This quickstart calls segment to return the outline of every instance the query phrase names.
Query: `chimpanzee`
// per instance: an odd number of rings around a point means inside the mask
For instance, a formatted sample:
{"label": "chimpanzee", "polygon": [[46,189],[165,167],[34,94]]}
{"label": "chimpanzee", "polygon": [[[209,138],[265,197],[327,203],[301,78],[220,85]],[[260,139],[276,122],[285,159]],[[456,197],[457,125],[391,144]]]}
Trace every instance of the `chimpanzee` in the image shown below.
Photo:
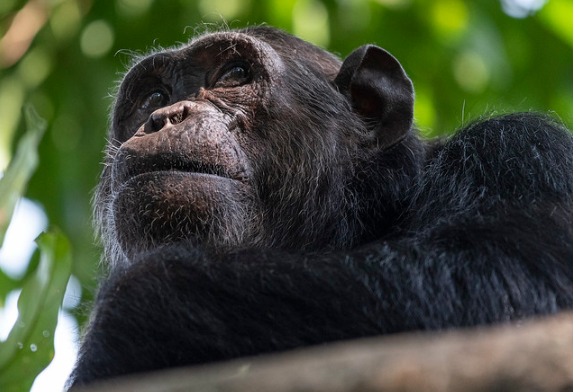
{"label": "chimpanzee", "polygon": [[119,89],[112,120],[106,161],[95,203],[96,218],[111,267],[107,281],[102,285],[70,384],[74,386],[129,373],[236,358],[345,339],[415,330],[430,330],[495,323],[554,313],[573,306],[573,137],[565,127],[544,115],[521,113],[492,117],[468,125],[446,140],[423,141],[413,125],[414,87],[398,61],[385,50],[373,45],[361,46],[344,60],[284,32],[267,26],[243,29],[206,34],[181,47],[148,55],[130,69]]}

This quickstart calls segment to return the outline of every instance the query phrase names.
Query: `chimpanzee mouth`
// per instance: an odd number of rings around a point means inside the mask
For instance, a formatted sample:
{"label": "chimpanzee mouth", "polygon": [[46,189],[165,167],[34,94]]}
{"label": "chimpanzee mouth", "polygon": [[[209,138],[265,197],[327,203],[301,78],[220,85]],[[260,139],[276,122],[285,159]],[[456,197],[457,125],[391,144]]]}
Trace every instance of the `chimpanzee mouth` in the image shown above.
{"label": "chimpanzee mouth", "polygon": [[114,165],[112,172],[113,182],[118,186],[127,185],[128,182],[132,184],[134,180],[145,180],[147,176],[150,178],[175,174],[197,175],[200,177],[218,177],[222,179],[231,180],[246,183],[247,179],[246,170],[241,169],[240,165],[235,165],[240,168],[235,170],[230,170],[225,166],[217,164],[212,164],[198,161],[188,160],[180,155],[162,154],[142,157],[141,155],[127,156],[122,161],[121,165]]}
{"label": "chimpanzee mouth", "polygon": [[143,176],[151,174],[156,175],[160,174],[163,175],[168,175],[171,173],[206,176],[219,177],[232,180],[233,179],[227,172],[224,168],[216,166],[209,166],[198,164],[197,166],[193,165],[188,167],[173,167],[161,169],[157,169],[155,168],[152,170],[134,174],[127,179],[128,181],[135,178],[139,178]]}
{"label": "chimpanzee mouth", "polygon": [[177,165],[168,167],[160,168],[153,168],[152,172],[183,172],[191,174],[204,174],[227,178],[232,179],[232,177],[228,171],[223,167],[219,165],[206,164],[201,162],[187,162]]}
{"label": "chimpanzee mouth", "polygon": [[[141,173],[129,178],[124,182],[120,184],[118,190],[129,188],[137,188],[139,189],[147,184],[162,184],[163,188],[167,183],[174,184],[184,184],[182,183],[192,184],[194,189],[198,189],[203,186],[210,188],[214,186],[230,183],[234,183],[243,187],[246,183],[231,178],[214,174],[194,171],[192,172],[172,169],[174,170],[167,170],[153,171]],[[149,187],[144,188],[149,190]]]}
{"label": "chimpanzee mouth", "polygon": [[152,167],[151,170],[138,170],[137,172],[129,173],[128,179],[138,177],[142,175],[156,173],[162,173],[167,174],[175,172],[192,175],[196,174],[220,177],[227,179],[240,181],[244,181],[244,177],[229,174],[231,173],[222,166],[218,165],[212,165],[199,162],[190,162],[185,164],[166,167]]}

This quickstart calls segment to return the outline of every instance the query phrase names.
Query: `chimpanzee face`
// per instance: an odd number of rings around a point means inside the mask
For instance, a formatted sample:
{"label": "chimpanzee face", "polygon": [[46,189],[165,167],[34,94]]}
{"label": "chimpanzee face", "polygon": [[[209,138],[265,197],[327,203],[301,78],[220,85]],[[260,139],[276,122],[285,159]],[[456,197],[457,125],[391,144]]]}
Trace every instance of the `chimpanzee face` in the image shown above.
{"label": "chimpanzee face", "polygon": [[357,56],[339,73],[341,62],[330,54],[294,37],[265,27],[237,32],[221,32],[200,37],[184,47],[157,53],[145,58],[129,71],[119,89],[113,118],[106,164],[97,196],[96,215],[110,254],[121,254],[129,259],[142,251],[178,241],[187,241],[215,248],[244,247],[320,248],[326,246],[344,246],[354,240],[348,233],[356,215],[352,191],[346,187],[358,164],[381,148],[380,138],[373,136],[374,128],[368,125],[381,123],[376,117],[376,88],[364,88],[354,81],[364,55]]}

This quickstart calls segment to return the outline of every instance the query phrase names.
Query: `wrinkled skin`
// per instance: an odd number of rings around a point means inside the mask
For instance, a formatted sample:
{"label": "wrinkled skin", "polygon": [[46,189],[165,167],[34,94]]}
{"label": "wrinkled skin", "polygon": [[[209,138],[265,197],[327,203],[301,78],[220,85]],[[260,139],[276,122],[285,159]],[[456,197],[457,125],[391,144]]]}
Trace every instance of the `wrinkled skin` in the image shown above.
{"label": "wrinkled skin", "polygon": [[[216,248],[241,247],[264,247],[304,249],[347,248],[376,233],[380,229],[364,222],[383,210],[384,206],[364,204],[357,193],[378,191],[361,189],[370,184],[352,184],[359,170],[376,171],[380,181],[388,182],[387,173],[419,170],[414,160],[407,156],[393,167],[373,167],[383,148],[408,135],[411,126],[413,94],[411,83],[396,60],[382,49],[371,47],[356,52],[336,79],[341,63],[337,58],[295,38],[267,29],[252,29],[249,33],[225,32],[205,36],[180,49],[155,54],[143,60],[128,73],[119,91],[112,125],[110,153],[98,192],[97,213],[107,243],[108,257],[115,265],[127,261],[143,251],[183,240]],[[379,57],[390,80],[370,91],[369,57]],[[367,125],[353,114],[360,110],[373,125]],[[423,155],[421,148],[413,145],[417,153]]]}
{"label": "wrinkled skin", "polygon": [[146,56],[128,72],[118,92],[105,167],[96,200],[96,214],[111,274],[101,287],[70,383],[72,387],[124,374],[224,360],[345,339],[389,333],[480,325],[549,314],[573,307],[573,138],[567,129],[547,117],[531,114],[510,114],[469,124],[449,139],[429,142],[419,139],[413,125],[414,88],[398,61],[383,49],[370,45],[360,47],[342,62],[331,54],[276,29],[260,27],[205,35],[182,47]]}

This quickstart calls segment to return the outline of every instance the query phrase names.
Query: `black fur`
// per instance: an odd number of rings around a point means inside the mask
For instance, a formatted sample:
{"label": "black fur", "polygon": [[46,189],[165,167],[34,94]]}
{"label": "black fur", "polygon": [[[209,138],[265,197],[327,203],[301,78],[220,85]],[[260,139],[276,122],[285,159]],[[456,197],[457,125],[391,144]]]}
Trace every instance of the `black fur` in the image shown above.
{"label": "black fur", "polygon": [[[370,213],[355,218],[364,229],[357,246],[346,250],[301,251],[290,247],[233,248],[224,252],[207,246],[197,247],[186,242],[165,245],[141,254],[128,264],[117,266],[98,294],[95,313],[82,346],[78,363],[71,380],[74,386],[124,374],[192,364],[198,364],[352,338],[415,330],[429,330],[488,324],[553,313],[573,307],[573,138],[567,129],[546,116],[520,113],[490,118],[470,124],[445,141],[423,142],[411,131],[401,137],[402,120],[391,122],[397,131],[387,136],[391,143],[368,161],[356,166],[350,183],[334,185],[352,189],[356,198],[353,209]],[[356,111],[372,111],[367,102],[355,104]],[[348,82],[352,77],[344,73],[339,79]],[[286,41],[291,37],[272,31]]]}

